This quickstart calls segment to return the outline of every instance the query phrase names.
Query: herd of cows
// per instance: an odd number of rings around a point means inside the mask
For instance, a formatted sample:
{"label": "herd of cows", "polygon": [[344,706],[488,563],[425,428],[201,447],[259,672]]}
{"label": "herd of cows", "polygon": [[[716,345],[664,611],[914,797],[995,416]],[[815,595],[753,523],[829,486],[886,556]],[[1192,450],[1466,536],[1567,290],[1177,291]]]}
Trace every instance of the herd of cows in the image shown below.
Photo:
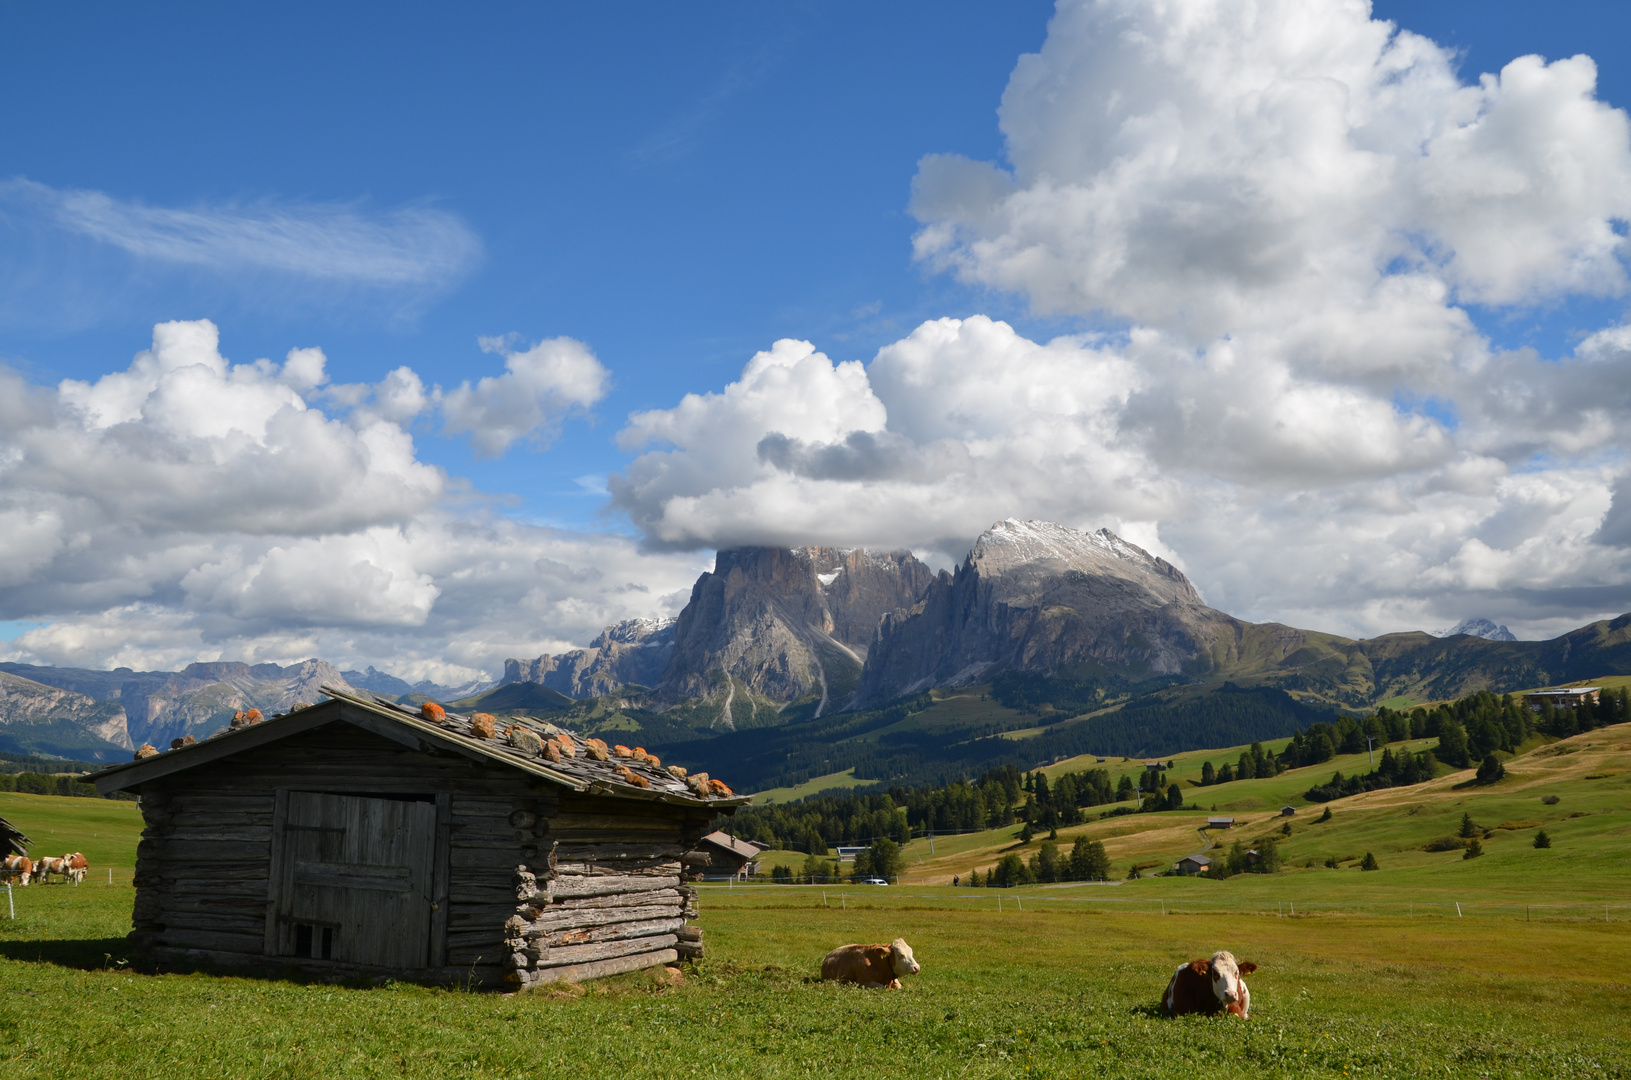
{"label": "herd of cows", "polygon": [[89,865],[83,854],[75,852],[61,857],[46,857],[32,861],[27,856],[11,855],[0,859],[0,884],[18,884],[24,886],[36,881],[42,884],[50,883],[55,878],[78,885],[88,876]]}
{"label": "herd of cows", "polygon": [[[1229,950],[1219,950],[1209,959],[1198,959],[1179,966],[1170,980],[1161,1002],[1162,1011],[1170,1017],[1191,1014],[1227,1015],[1249,1019],[1250,994],[1243,977],[1257,970],[1256,963],[1238,961]],[[909,944],[901,937],[888,944],[851,944],[837,947],[822,960],[821,979],[881,989],[900,989],[900,978],[922,971]]]}

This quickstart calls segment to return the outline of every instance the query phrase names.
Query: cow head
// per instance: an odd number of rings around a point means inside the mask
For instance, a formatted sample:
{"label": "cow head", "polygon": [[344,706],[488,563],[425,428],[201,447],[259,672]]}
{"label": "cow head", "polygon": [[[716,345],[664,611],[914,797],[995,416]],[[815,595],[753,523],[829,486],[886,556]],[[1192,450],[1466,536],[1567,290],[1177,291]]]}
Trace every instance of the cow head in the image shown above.
{"label": "cow head", "polygon": [[1242,999],[1242,977],[1257,970],[1257,966],[1250,962],[1239,962],[1228,950],[1220,950],[1208,961],[1194,961],[1191,966],[1200,974],[1210,977],[1212,989],[1222,1007],[1226,1008]]}
{"label": "cow head", "polygon": [[916,961],[911,948],[903,938],[897,938],[892,943],[890,949],[892,970],[897,977],[918,974],[922,966]]}

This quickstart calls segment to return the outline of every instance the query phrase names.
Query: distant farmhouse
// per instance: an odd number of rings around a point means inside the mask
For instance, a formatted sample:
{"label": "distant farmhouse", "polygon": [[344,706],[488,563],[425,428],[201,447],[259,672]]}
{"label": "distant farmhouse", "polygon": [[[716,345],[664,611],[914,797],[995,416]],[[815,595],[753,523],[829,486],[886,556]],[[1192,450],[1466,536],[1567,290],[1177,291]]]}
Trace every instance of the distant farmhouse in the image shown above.
{"label": "distant farmhouse", "polygon": [[1599,701],[1601,687],[1586,687],[1551,689],[1536,691],[1524,695],[1524,699],[1532,710],[1539,711],[1545,702],[1559,708],[1578,708],[1581,704],[1589,702],[1594,704]]}
{"label": "distant farmhouse", "polygon": [[1211,867],[1211,861],[1206,855],[1190,855],[1180,860],[1175,864],[1175,868],[1180,874],[1192,875],[1204,872]]}
{"label": "distant farmhouse", "polygon": [[738,839],[722,831],[717,831],[702,837],[697,847],[697,853],[708,856],[708,861],[696,866],[694,876],[704,878],[730,878],[745,880],[756,876],[758,867],[757,858],[769,846],[758,842]]}

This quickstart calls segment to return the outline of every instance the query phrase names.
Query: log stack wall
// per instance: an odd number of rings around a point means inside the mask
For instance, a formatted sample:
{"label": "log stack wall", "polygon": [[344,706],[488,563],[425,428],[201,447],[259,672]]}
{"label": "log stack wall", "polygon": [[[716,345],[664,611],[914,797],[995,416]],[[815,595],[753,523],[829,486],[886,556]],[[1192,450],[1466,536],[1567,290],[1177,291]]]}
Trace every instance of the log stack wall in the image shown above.
{"label": "log stack wall", "polygon": [[701,956],[694,890],[681,884],[681,859],[705,833],[712,814],[706,809],[577,793],[523,774],[449,753],[410,748],[340,722],[146,783],[139,788],[145,827],[138,851],[132,942],[160,958],[252,967],[295,968],[312,974],[349,972],[333,962],[267,955],[277,789],[345,794],[439,797],[438,845],[445,860],[445,891],[433,911],[429,968],[389,974],[420,981],[518,987],[589,978]]}

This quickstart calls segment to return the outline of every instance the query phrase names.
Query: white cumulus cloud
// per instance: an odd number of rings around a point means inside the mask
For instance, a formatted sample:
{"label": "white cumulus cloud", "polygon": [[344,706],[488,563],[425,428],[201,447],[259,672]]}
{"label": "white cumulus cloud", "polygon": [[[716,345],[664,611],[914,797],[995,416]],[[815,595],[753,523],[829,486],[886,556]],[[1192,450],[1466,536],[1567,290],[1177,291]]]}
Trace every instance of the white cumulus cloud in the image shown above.
{"label": "white cumulus cloud", "polygon": [[[1020,58],[1002,100],[1003,162],[933,154],[922,161],[911,192],[919,260],[976,286],[1017,294],[1038,312],[1087,320],[1095,331],[1038,343],[987,317],[932,320],[865,363],[832,361],[802,343],[780,342],[724,390],[632,417],[622,439],[640,454],[612,484],[614,499],[658,546],[817,541],[905,545],[955,558],[989,522],[1012,514],[1119,528],[1173,553],[1213,603],[1242,616],[1363,634],[1445,624],[1481,614],[1540,635],[1631,606],[1631,519],[1615,500],[1631,489],[1623,447],[1631,433],[1631,347],[1624,327],[1596,326],[1571,356],[1497,349],[1473,317],[1626,292],[1626,225],[1631,216],[1631,143],[1626,113],[1597,99],[1591,59],[1523,57],[1466,82],[1450,49],[1374,18],[1363,0],[1062,0],[1040,52]],[[766,379],[772,356],[787,373]]]}
{"label": "white cumulus cloud", "polygon": [[506,371],[504,375],[484,377],[473,384],[468,381],[445,393],[438,391],[437,399],[443,413],[445,431],[456,434],[468,434],[479,452],[496,457],[521,438],[544,444],[552,436],[562,416],[576,409],[585,409],[604,397],[610,375],[584,343],[565,337],[542,341],[526,350],[516,351],[505,338],[481,338],[482,349],[504,356]]}
{"label": "white cumulus cloud", "polygon": [[[609,622],[676,612],[705,560],[696,554],[642,554],[630,537],[541,527],[497,517],[479,502],[446,500],[450,478],[419,459],[406,423],[435,406],[416,372],[402,366],[373,384],[330,386],[321,349],[293,348],[283,360],[233,363],[222,354],[217,327],[203,321],[162,323],[128,366],[93,380],[67,380],[49,389],[0,372],[0,618],[41,623],[12,642],[6,658],[79,666],[161,668],[215,658],[286,662],[317,654],[341,664],[374,665],[407,677],[459,682],[500,673],[503,659],[582,645]],[[605,373],[578,343],[545,342],[496,379],[530,379],[535,403],[594,399]],[[526,414],[513,421],[514,438],[526,436],[552,417]]]}

